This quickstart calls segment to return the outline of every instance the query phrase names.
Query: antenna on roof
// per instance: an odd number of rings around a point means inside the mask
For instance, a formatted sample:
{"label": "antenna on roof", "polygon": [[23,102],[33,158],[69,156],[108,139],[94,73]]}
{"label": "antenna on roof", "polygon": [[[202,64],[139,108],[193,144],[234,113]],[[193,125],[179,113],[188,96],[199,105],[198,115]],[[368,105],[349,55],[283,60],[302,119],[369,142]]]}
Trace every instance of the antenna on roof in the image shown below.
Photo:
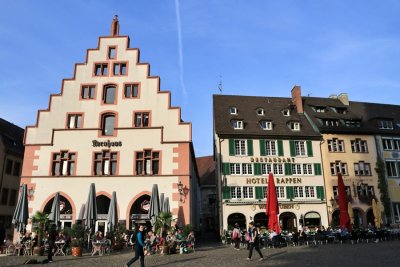
{"label": "antenna on roof", "polygon": [[218,85],[218,89],[222,95],[223,90],[222,81],[222,77],[223,76],[219,75],[220,80]]}

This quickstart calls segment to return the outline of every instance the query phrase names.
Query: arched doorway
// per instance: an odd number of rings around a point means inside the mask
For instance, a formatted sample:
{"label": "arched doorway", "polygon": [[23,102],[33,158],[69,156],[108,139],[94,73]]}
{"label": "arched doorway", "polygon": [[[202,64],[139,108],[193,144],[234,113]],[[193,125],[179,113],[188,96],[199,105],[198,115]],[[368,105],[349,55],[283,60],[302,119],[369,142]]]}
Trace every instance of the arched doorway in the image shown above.
{"label": "arched doorway", "polygon": [[[68,200],[63,196],[60,193],[60,201],[59,205],[60,209],[60,220],[61,226],[59,226],[63,229],[66,227],[72,227],[72,212],[73,214],[72,206]],[[46,204],[43,210],[44,214],[50,214],[51,212],[52,205],[54,200],[53,196]]]}
{"label": "arched doorway", "polygon": [[262,213],[258,213],[254,216],[254,220],[255,226],[259,227],[263,227],[268,228],[268,217],[267,217],[265,212],[260,212]]}
{"label": "arched doorway", "polygon": [[241,229],[246,229],[246,219],[244,215],[240,213],[234,213],[229,215],[227,220],[228,226],[228,228],[233,227],[235,223],[238,223]]}
{"label": "arched doorway", "polygon": [[359,228],[364,226],[364,219],[363,221],[364,214],[362,210],[358,209],[353,209],[354,219],[354,226],[355,228]]}
{"label": "arched doorway", "polygon": [[148,229],[150,229],[151,225],[148,217],[148,213],[150,205],[150,199],[151,199],[150,195],[143,195],[137,199],[132,205],[130,211],[129,229],[133,230],[134,228],[135,230],[135,224],[143,224],[143,223],[147,224]]}
{"label": "arched doorway", "polygon": [[96,197],[97,214],[97,218],[95,230],[98,231],[102,232],[105,237],[107,230],[107,219],[108,211],[110,203],[110,198],[104,195],[100,195]]}
{"label": "arched doorway", "polygon": [[334,228],[337,228],[335,227],[339,226],[340,222],[340,210],[335,210],[332,214],[331,226]]}
{"label": "arched doorway", "polygon": [[[371,208],[367,210],[366,214],[367,224],[371,223],[371,224],[375,226],[375,217],[373,213],[373,211]],[[364,226],[366,226],[365,224]]]}
{"label": "arched doorway", "polygon": [[279,217],[279,219],[281,230],[292,232],[297,232],[297,219],[295,214],[290,212],[284,212],[286,213],[282,213]]}
{"label": "arched doorway", "polygon": [[312,211],[313,212],[309,212],[304,215],[304,226],[311,227],[317,227],[321,225],[321,217],[319,213]]}

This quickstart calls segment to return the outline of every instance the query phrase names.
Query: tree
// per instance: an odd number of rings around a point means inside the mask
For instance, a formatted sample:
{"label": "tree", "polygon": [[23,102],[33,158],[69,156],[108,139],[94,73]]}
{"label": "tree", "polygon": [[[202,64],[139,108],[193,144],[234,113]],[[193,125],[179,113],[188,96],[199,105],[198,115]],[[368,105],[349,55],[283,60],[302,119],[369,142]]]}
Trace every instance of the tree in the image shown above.
{"label": "tree", "polygon": [[172,214],[168,212],[160,212],[158,215],[154,227],[155,225],[155,232],[163,237],[165,237],[167,231],[171,230],[172,216]]}
{"label": "tree", "polygon": [[44,234],[49,220],[48,218],[48,214],[43,213],[43,212],[38,211],[33,215],[32,220],[33,226],[33,230],[38,236],[38,241],[36,245],[38,247],[42,246],[41,245],[41,241]]}

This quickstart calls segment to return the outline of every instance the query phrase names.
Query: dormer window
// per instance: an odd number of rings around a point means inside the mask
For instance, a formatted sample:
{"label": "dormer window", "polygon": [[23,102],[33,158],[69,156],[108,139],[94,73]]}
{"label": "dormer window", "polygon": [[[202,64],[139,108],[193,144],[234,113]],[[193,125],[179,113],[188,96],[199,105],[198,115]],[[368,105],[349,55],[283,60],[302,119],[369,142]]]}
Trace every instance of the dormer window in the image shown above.
{"label": "dormer window", "polygon": [[327,111],[326,107],[316,106],[315,108],[314,106],[314,111],[318,113],[325,113]]}
{"label": "dormer window", "polygon": [[289,128],[293,131],[300,131],[300,122],[289,122],[288,127],[289,125]]}
{"label": "dormer window", "polygon": [[264,130],[272,130],[272,122],[270,121],[260,121],[260,127]]}
{"label": "dormer window", "polygon": [[230,114],[233,115],[237,115],[238,113],[237,112],[237,108],[235,107],[230,107],[229,110]]}
{"label": "dormer window", "polygon": [[380,120],[378,123],[379,130],[380,129],[388,129],[393,130],[393,122],[390,120]]}
{"label": "dormer window", "polygon": [[232,120],[232,127],[235,129],[243,129],[243,121],[239,120]]}
{"label": "dormer window", "polygon": [[265,112],[263,108],[258,108],[257,111],[256,110],[258,116],[264,116],[265,114]]}
{"label": "dormer window", "polygon": [[347,114],[347,112],[348,112],[346,108],[336,108],[336,112],[339,114]]}
{"label": "dormer window", "polygon": [[346,127],[354,128],[358,128],[361,127],[361,122],[358,120],[346,120],[345,123]]}
{"label": "dormer window", "polygon": [[284,109],[282,112],[284,116],[290,116],[290,110],[288,109]]}
{"label": "dormer window", "polygon": [[323,121],[322,119],[322,124],[325,126],[338,126],[340,125],[340,121],[337,119],[324,119]]}

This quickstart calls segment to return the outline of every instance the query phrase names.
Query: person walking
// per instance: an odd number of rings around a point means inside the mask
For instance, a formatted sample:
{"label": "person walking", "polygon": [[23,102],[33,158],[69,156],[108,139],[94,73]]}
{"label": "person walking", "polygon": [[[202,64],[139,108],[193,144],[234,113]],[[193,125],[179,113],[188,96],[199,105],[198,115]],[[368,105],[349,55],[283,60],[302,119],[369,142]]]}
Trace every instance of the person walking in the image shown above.
{"label": "person walking", "polygon": [[53,254],[53,250],[55,245],[55,243],[57,236],[56,225],[54,224],[52,224],[48,233],[48,262],[53,262],[53,257],[52,259]]}
{"label": "person walking", "polygon": [[239,224],[237,223],[235,223],[234,228],[232,234],[232,241],[233,239],[235,246],[233,247],[237,250],[240,250],[240,246],[239,248],[240,242],[240,231]]}
{"label": "person walking", "polygon": [[134,263],[140,256],[140,261],[141,267],[144,267],[144,249],[145,243],[144,245],[145,237],[143,230],[144,232],[144,225],[140,225],[139,228],[139,230],[136,236],[135,253],[135,257],[134,257],[124,266],[128,267]]}
{"label": "person walking", "polygon": [[254,222],[250,222],[248,231],[250,236],[249,245],[249,255],[247,259],[249,261],[250,261],[252,256],[253,248],[257,251],[260,256],[260,257],[259,261],[263,261],[263,255],[260,250],[259,245],[259,235],[258,231],[256,227],[254,227]]}

